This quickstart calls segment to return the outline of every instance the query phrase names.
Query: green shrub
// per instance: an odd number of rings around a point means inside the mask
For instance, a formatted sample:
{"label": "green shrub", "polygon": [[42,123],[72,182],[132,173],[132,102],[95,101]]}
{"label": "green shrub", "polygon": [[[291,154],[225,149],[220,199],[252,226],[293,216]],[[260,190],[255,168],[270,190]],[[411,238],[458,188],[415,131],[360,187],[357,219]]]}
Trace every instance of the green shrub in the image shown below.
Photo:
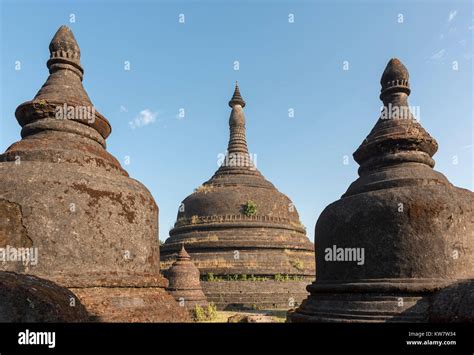
{"label": "green shrub", "polygon": [[299,271],[303,271],[304,267],[304,263],[301,261],[297,259],[298,260],[291,260],[290,263],[293,267]]}
{"label": "green shrub", "polygon": [[196,305],[192,311],[192,318],[193,316],[194,321],[199,322],[214,321],[217,317],[217,308],[215,304],[214,303],[210,303],[204,308],[198,305]]}
{"label": "green shrub", "polygon": [[207,307],[207,317],[209,321],[211,321],[217,318],[217,306],[213,303],[211,301]]}
{"label": "green shrub", "polygon": [[257,206],[253,201],[249,200],[242,206],[244,215],[249,216],[247,217],[253,216],[257,214]]}
{"label": "green shrub", "polygon": [[283,281],[283,276],[281,274],[278,274],[274,275],[275,282],[276,281]]}
{"label": "green shrub", "polygon": [[193,316],[194,320],[198,322],[202,322],[206,321],[206,313],[202,307],[198,305],[196,305],[193,310]]}

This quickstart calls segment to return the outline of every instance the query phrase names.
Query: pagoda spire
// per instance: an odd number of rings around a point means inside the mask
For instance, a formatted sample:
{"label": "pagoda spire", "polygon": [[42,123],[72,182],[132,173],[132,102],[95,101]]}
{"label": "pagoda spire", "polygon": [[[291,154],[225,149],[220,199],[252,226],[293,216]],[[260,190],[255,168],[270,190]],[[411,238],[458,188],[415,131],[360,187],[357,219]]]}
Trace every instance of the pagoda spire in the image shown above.
{"label": "pagoda spire", "polygon": [[184,244],[183,242],[181,245],[181,249],[178,254],[177,260],[182,261],[187,260],[191,260],[191,258],[190,256],[185,249]]}
{"label": "pagoda spire", "polygon": [[243,99],[237,82],[236,81],[234,92],[229,104],[232,109],[230,114],[229,123],[229,130],[230,132],[227,152],[223,162],[210,181],[211,181],[215,178],[229,175],[243,174],[250,175],[261,175],[257,168],[252,156],[249,153],[246,138],[245,116],[243,108],[246,104]]}
{"label": "pagoda spire", "polygon": [[58,30],[51,41],[49,46],[50,58],[47,63],[47,66],[51,73],[55,72],[56,70],[67,69],[74,72],[82,79],[84,71],[80,63],[80,55],[81,57],[80,49],[73,33],[68,26],[62,25]]}
{"label": "pagoda spire", "polygon": [[[41,88],[35,96],[35,100],[59,101],[66,102],[74,101],[75,104],[86,105],[92,105],[91,101],[86,92],[82,84],[84,70],[80,62],[81,53],[79,46],[71,29],[66,25],[61,26],[53,37],[49,45],[50,57],[46,64],[50,74],[46,82]],[[71,76],[71,72],[75,74]]]}
{"label": "pagoda spire", "polygon": [[237,81],[236,83],[234,93],[230,101],[229,100],[229,105],[232,109],[229,120],[230,136],[228,146],[228,154],[248,154],[248,149],[246,139],[245,116],[243,109],[245,106],[245,102],[242,97],[240,93],[239,87]]}
{"label": "pagoda spire", "polygon": [[438,147],[436,140],[424,129],[413,114],[408,103],[408,97],[410,93],[409,76],[408,70],[398,58],[392,58],[388,63],[381,77],[381,89],[380,98],[383,102],[383,109],[380,117],[372,130],[353,155],[355,160],[360,164],[359,175],[368,173],[380,167],[407,162],[421,163],[433,167],[435,163],[432,157],[436,152]]}
{"label": "pagoda spire", "polygon": [[381,93],[380,97],[382,100],[386,97],[391,93],[402,92],[406,93],[408,97],[411,92],[409,82],[409,74],[407,68],[403,64],[398,58],[392,58],[387,64],[380,81],[381,87]]}
{"label": "pagoda spire", "polygon": [[50,56],[46,64],[49,70],[49,75],[46,81],[39,90],[33,99],[22,104],[18,107],[15,113],[17,120],[22,127],[22,138],[43,131],[63,131],[78,134],[93,139],[105,147],[105,141],[111,131],[111,126],[107,119],[97,111],[82,84],[84,70],[80,61],[81,51],[73,33],[69,27],[63,25],[56,32],[49,45]]}
{"label": "pagoda spire", "polygon": [[236,81],[234,92],[233,96],[229,102],[229,105],[232,109],[235,105],[239,105],[243,108],[246,104],[241,95],[240,92],[238,84],[238,81]]}

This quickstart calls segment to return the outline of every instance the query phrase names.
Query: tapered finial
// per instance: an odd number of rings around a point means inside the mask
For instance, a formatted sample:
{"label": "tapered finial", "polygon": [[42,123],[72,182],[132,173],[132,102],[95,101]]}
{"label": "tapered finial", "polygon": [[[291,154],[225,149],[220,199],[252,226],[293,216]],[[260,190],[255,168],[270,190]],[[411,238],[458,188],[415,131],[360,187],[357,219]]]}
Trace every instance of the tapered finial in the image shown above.
{"label": "tapered finial", "polygon": [[238,84],[238,82],[236,81],[234,93],[232,98],[229,102],[229,106],[232,107],[233,107],[236,105],[240,105],[241,107],[245,107],[246,104],[241,95],[240,92]]}
{"label": "tapered finial", "polygon": [[[61,26],[54,35],[49,45],[50,57],[46,63],[50,74],[33,99],[20,105],[15,112],[18,122],[24,129],[22,136],[33,134],[45,130],[62,130],[82,135],[95,140],[105,147],[105,140],[109,135],[111,131],[110,123],[95,108],[82,84],[84,71],[80,63],[80,50],[76,40],[70,28],[66,26]],[[72,129],[71,121],[79,122],[96,130],[101,136],[81,130],[83,129]],[[46,118],[57,118],[60,112],[66,120],[59,125],[58,120],[42,120]],[[41,120],[41,125],[35,128],[24,128],[28,124]],[[74,110],[68,110],[72,107],[78,108]]]}
{"label": "tapered finial", "polygon": [[381,83],[381,92],[380,97],[382,100],[384,96],[390,93],[399,92],[405,92],[408,96],[410,93],[409,78],[409,74],[407,68],[403,64],[398,58],[392,58],[388,63],[382,75],[380,83]]}
{"label": "tapered finial", "polygon": [[437,150],[438,146],[436,141],[421,125],[411,111],[407,98],[410,93],[408,69],[396,58],[392,58],[388,63],[381,77],[381,92],[380,97],[384,104],[380,117],[372,130],[353,155],[355,160],[360,164],[359,175],[367,174],[380,167],[408,162],[425,164],[431,167],[435,166],[433,156]]}
{"label": "tapered finial", "polygon": [[70,65],[74,68],[73,71],[79,71],[79,74],[82,78],[83,69],[80,63],[80,55],[81,57],[80,49],[73,33],[68,26],[63,25],[58,30],[51,41],[49,46],[50,58],[47,63],[50,72],[64,68],[64,65]]}
{"label": "tapered finial", "polygon": [[181,249],[178,254],[178,260],[190,260],[191,258],[190,256],[185,249],[184,244],[183,242],[182,245]]}

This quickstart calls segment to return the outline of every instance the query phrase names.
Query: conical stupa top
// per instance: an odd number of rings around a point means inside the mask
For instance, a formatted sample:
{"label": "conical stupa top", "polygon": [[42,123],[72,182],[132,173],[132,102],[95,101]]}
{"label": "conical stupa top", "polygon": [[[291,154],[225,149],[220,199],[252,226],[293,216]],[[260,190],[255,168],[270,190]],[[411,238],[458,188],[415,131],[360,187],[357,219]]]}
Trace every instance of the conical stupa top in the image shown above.
{"label": "conical stupa top", "polygon": [[408,97],[410,93],[409,82],[409,74],[407,69],[398,58],[392,58],[388,63],[381,77],[381,91],[380,98],[383,102],[384,106],[380,117],[370,133],[353,155],[355,160],[360,164],[359,174],[369,171],[377,167],[405,162],[414,162],[426,164],[433,168],[435,162],[431,157],[435,154],[438,146],[436,140],[428,134],[418,121],[418,117],[414,116],[408,102]]}
{"label": "conical stupa top", "polygon": [[[97,141],[105,147],[105,140],[111,132],[111,127],[107,119],[96,110],[83,86],[82,82],[84,71],[80,62],[81,52],[74,35],[69,27],[61,26],[53,37],[49,45],[50,57],[46,64],[49,70],[49,77],[32,100],[21,104],[17,109],[15,114],[19,123],[23,127],[28,124],[39,121],[36,125],[40,125],[42,130],[65,130],[89,137]],[[58,112],[68,119],[61,122],[57,121],[50,118],[57,118]],[[38,130],[30,128],[24,135]],[[84,129],[83,124],[96,131]],[[78,126],[74,123],[82,123]]]}
{"label": "conical stupa top", "polygon": [[73,61],[79,63],[80,61],[80,49],[75,38],[73,33],[68,26],[62,25],[58,30],[51,41],[49,46],[50,54],[50,58],[62,58],[67,61]]}
{"label": "conical stupa top", "polygon": [[191,260],[191,258],[190,256],[185,249],[184,244],[183,242],[181,249],[178,254],[177,260],[180,261]]}
{"label": "conical stupa top", "polygon": [[398,58],[392,58],[388,63],[382,75],[380,83],[382,87],[381,90],[381,97],[390,92],[405,92],[409,95],[410,94],[409,81],[409,74],[407,68],[403,64]]}
{"label": "conical stupa top", "polygon": [[[80,63],[80,49],[73,33],[69,27],[63,25],[58,30],[49,44],[50,58],[47,63],[50,74],[46,82],[36,95],[34,99],[55,100],[61,100],[70,104],[74,103],[86,106],[92,106],[91,101],[84,89],[81,82],[83,78],[84,71]],[[72,72],[78,76],[70,75]]]}
{"label": "conical stupa top", "polygon": [[238,84],[238,83],[236,80],[235,88],[233,96],[229,102],[229,106],[233,108],[236,105],[240,105],[241,107],[245,107],[246,104],[241,95],[240,92]]}

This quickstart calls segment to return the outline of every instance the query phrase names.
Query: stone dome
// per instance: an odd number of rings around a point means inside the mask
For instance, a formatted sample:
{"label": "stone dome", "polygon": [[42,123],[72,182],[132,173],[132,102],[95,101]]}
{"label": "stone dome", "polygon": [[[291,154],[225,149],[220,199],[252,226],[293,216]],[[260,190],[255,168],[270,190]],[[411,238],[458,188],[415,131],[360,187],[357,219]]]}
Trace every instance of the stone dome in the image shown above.
{"label": "stone dome", "polygon": [[232,108],[229,120],[230,136],[227,153],[221,165],[214,175],[183,201],[180,207],[175,225],[162,248],[162,262],[172,260],[183,242],[202,274],[210,273],[223,275],[238,274],[273,275],[277,274],[302,275],[314,275],[314,267],[313,246],[307,237],[304,228],[300,222],[298,212],[290,199],[279,191],[259,172],[247,148],[244,110],[245,102],[242,98],[237,84],[234,94],[229,104]]}
{"label": "stone dome", "polygon": [[[175,229],[185,226],[187,221],[197,217],[198,221],[220,217],[224,219],[228,216],[237,216],[238,219],[244,213],[245,203],[250,200],[254,202],[257,208],[256,220],[261,216],[265,216],[267,221],[271,221],[275,224],[280,224],[282,228],[288,228],[296,232],[305,233],[304,227],[301,225],[298,213],[295,208],[291,213],[289,209],[292,204],[291,200],[287,196],[280,192],[269,182],[262,175],[240,177],[230,175],[228,176],[215,176],[200,187],[181,203],[186,206],[184,211],[178,213],[177,222],[175,225]],[[305,242],[304,239],[296,242]]]}

